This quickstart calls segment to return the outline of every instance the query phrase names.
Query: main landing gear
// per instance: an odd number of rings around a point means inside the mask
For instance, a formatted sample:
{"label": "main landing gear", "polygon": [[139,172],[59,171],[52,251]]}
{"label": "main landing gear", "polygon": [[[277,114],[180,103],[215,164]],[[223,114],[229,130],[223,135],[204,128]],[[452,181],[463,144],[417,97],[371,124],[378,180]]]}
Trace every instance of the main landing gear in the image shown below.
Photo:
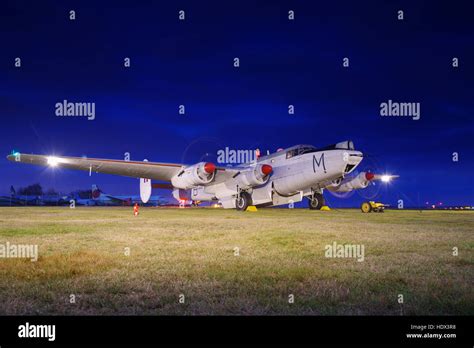
{"label": "main landing gear", "polygon": [[245,211],[249,205],[252,205],[252,199],[250,194],[244,191],[241,191],[239,195],[237,196],[236,201],[236,209],[240,211]]}
{"label": "main landing gear", "polygon": [[309,209],[314,210],[320,210],[322,206],[326,205],[325,204],[324,198],[322,194],[321,193],[317,193],[315,192],[312,197],[309,197]]}

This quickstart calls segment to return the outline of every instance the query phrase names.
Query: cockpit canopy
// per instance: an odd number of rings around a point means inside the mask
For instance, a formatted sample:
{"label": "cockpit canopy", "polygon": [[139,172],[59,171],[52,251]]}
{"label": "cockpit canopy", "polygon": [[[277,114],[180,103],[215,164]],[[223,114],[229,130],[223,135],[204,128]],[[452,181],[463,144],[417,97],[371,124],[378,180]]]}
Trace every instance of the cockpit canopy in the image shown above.
{"label": "cockpit canopy", "polygon": [[295,156],[318,151],[314,146],[308,145],[299,145],[295,147],[288,149],[288,151],[286,153],[286,159],[291,158]]}
{"label": "cockpit canopy", "polygon": [[345,141],[341,142],[318,149],[318,151],[325,150],[337,149],[348,150],[355,150],[353,142],[349,140],[350,141]]}
{"label": "cockpit canopy", "polygon": [[335,149],[350,150],[354,150],[354,145],[352,141],[345,141],[330,145],[325,147],[317,148],[311,145],[298,145],[294,147],[287,150],[286,155],[286,159],[291,158],[298,155],[315,152]]}

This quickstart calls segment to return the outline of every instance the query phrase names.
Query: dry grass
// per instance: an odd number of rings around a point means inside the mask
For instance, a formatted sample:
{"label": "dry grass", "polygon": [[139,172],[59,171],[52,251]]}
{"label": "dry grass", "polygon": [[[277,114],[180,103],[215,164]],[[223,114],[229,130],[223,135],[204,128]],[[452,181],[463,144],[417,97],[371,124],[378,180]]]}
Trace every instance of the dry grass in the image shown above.
{"label": "dry grass", "polygon": [[[474,314],[474,214],[469,212],[428,211],[389,211],[384,214],[363,214],[355,210],[323,212],[306,210],[266,209],[253,213],[207,209],[142,208],[139,218],[133,217],[131,208],[1,208],[0,213],[0,243],[38,244],[40,256],[38,262],[22,259],[0,259],[0,314],[298,314],[332,315],[385,314],[389,315]],[[324,246],[334,243],[364,244],[365,260],[325,258]],[[69,294],[76,294],[76,304],[69,304]],[[295,294],[295,304],[288,304],[288,294]],[[403,294],[405,302],[402,306],[397,301],[398,294]],[[459,247],[459,256],[452,256],[452,247]],[[178,303],[180,293],[185,295],[185,304]],[[234,256],[234,247],[240,248],[240,256]],[[125,248],[130,248],[130,256],[125,256]]]}

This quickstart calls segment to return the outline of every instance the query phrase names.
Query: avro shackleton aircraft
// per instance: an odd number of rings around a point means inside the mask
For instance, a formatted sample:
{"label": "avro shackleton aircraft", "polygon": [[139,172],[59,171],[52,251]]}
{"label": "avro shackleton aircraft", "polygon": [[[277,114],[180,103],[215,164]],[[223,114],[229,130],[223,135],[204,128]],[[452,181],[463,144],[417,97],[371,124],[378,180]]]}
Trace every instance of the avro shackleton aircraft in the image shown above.
{"label": "avro shackleton aircraft", "polygon": [[[297,145],[259,158],[254,162],[232,167],[221,167],[209,162],[201,162],[193,165],[119,160],[20,154],[16,151],[7,157],[9,161],[111,174],[140,178],[140,197],[145,204],[150,199],[152,188],[151,180],[165,181],[173,191],[173,196],[178,200],[211,201],[220,201],[223,207],[244,210],[250,205],[263,206],[276,206],[302,201],[304,197],[309,198],[309,209],[319,209],[324,205],[323,190],[327,189],[336,192],[346,192],[367,187],[372,180],[388,181],[394,176],[361,172],[356,177],[347,176],[363,161],[363,154],[355,149],[352,141],[345,141],[330,146],[319,148],[309,145]],[[163,183],[156,186],[163,187]]]}

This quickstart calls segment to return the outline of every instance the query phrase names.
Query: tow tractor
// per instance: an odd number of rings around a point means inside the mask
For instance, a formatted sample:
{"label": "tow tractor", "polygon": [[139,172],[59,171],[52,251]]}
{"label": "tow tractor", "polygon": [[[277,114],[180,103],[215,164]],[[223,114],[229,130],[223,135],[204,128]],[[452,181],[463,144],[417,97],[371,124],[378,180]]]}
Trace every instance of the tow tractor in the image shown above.
{"label": "tow tractor", "polygon": [[378,212],[383,213],[386,206],[385,204],[373,201],[369,201],[367,202],[363,202],[361,205],[361,210],[363,213]]}

